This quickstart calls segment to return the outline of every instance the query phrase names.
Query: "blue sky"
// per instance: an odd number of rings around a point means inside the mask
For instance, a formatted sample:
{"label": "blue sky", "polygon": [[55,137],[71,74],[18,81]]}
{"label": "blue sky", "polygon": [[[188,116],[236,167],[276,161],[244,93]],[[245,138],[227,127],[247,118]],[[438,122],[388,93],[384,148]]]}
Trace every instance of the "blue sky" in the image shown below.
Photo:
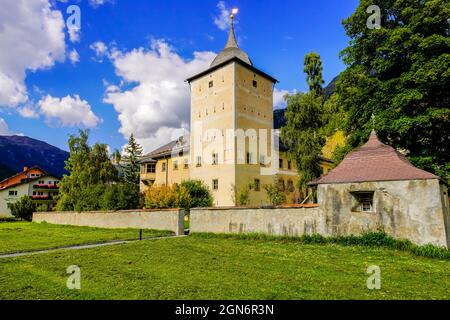
{"label": "blue sky", "polygon": [[[100,141],[120,150],[132,131],[148,151],[175,136],[187,125],[189,110],[189,89],[182,79],[205,68],[210,61],[223,47],[226,41],[228,29],[226,15],[229,8],[238,7],[236,34],[239,44],[249,55],[255,66],[278,79],[279,97],[284,91],[307,90],[302,68],[303,58],[307,52],[316,51],[322,56],[326,84],[345,68],[338,55],[348,42],[341,21],[352,13],[359,2],[355,0],[280,1],[276,0],[246,1],[240,0],[222,2],[207,0],[184,1],[104,0],[7,0],[0,9],[0,84],[7,83],[0,87],[0,134],[24,134],[67,150],[67,136],[80,128],[90,128],[92,142]],[[72,4],[79,5],[81,16],[80,30],[76,30],[71,38],[66,21],[70,15],[65,12]],[[28,26],[19,25],[24,21]]]}

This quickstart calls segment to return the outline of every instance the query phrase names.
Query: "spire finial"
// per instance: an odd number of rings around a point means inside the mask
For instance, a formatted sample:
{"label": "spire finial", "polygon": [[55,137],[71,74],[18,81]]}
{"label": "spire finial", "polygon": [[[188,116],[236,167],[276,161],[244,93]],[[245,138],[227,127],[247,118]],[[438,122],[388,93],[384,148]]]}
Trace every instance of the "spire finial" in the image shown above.
{"label": "spire finial", "polygon": [[230,31],[228,40],[226,45],[225,48],[234,47],[238,48],[238,47],[234,32],[234,18],[235,16],[238,12],[238,8],[233,8],[230,15]]}

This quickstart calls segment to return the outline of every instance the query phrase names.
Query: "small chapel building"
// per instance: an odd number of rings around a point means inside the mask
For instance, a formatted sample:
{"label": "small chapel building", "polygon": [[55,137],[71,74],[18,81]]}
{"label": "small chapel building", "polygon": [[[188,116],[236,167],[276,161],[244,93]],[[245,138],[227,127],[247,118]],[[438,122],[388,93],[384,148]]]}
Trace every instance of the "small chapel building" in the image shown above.
{"label": "small chapel building", "polygon": [[375,230],[381,227],[388,234],[396,238],[407,239],[417,244],[432,244],[445,247],[450,247],[449,209],[448,186],[438,176],[415,167],[400,153],[390,146],[382,144],[373,130],[368,141],[361,147],[349,153],[338,166],[318,179],[308,184],[317,187],[317,196],[320,209],[326,216],[327,233],[335,235],[358,234],[368,230]]}

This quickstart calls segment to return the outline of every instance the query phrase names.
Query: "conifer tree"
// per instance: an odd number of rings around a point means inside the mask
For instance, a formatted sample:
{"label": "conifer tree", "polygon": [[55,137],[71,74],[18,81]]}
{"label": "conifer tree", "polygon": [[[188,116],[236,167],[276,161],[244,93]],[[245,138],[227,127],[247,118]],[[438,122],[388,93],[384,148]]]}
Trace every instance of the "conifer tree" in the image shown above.
{"label": "conifer tree", "polygon": [[140,179],[140,168],[139,157],[142,156],[143,148],[139,145],[135,139],[133,134],[131,134],[127,145],[125,148],[125,153],[123,159],[124,163],[123,168],[124,182],[131,184],[139,185]]}

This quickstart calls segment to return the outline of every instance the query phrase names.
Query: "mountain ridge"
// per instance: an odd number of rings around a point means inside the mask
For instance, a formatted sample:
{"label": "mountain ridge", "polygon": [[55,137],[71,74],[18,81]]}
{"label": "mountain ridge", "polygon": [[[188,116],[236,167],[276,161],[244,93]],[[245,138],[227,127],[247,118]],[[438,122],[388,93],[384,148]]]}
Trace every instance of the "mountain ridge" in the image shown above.
{"label": "mountain ridge", "polygon": [[13,135],[9,136],[0,136],[0,181],[18,172],[22,171],[24,167],[28,167],[37,166],[49,173],[60,177],[61,177],[68,172],[64,169],[66,161],[69,157],[69,152],[60,149],[47,143],[47,142],[24,136]]}

